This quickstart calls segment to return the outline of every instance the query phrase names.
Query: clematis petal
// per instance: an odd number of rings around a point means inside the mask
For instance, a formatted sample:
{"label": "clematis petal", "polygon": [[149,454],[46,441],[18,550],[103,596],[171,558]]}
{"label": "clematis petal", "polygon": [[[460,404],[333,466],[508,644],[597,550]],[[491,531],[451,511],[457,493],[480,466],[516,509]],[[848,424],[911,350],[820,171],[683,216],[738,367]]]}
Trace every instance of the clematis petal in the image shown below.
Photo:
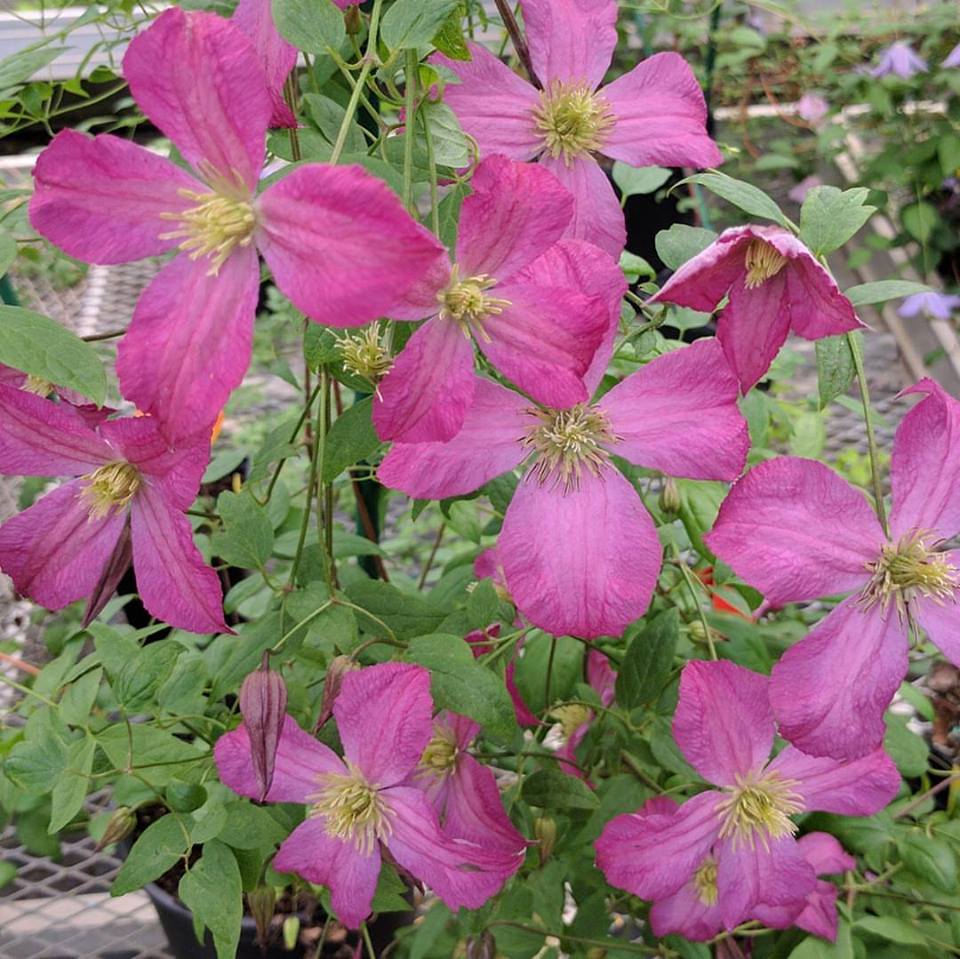
{"label": "clematis petal", "polygon": [[370,853],[364,855],[352,841],[339,839],[328,834],[324,820],[320,817],[312,817],[300,824],[281,845],[272,865],[276,871],[294,873],[313,883],[329,887],[333,910],[341,923],[349,928],[357,929],[370,914],[381,865],[380,847],[375,845]]}
{"label": "clematis petal", "polygon": [[[793,332],[809,340],[841,334],[866,327],[858,318],[850,301],[840,290],[830,273],[803,247],[802,252],[793,259],[785,271],[791,328]],[[800,245],[798,241],[790,235],[790,243]]]}
{"label": "clematis petal", "polygon": [[814,868],[818,876],[822,875],[839,873],[856,868],[856,861],[854,857],[846,853],[839,841],[832,835],[822,832],[813,832],[798,838],[798,844],[804,857]]}
{"label": "clematis petal", "polygon": [[895,796],[901,785],[901,778],[894,763],[882,748],[854,760],[843,760],[808,755],[789,744],[770,765],[770,770],[777,770],[783,778],[797,781],[792,789],[801,799],[805,809],[857,816],[869,816],[884,808]]}
{"label": "clematis petal", "polygon": [[154,488],[149,480],[142,484],[131,504],[131,528],[134,568],[138,591],[147,610],[155,617],[175,627],[198,633],[232,632],[226,625],[223,618],[222,588],[216,571],[206,565],[194,542],[191,526],[185,515],[168,501],[162,492]]}
{"label": "clematis petal", "polygon": [[266,132],[273,106],[264,73],[252,44],[236,25],[210,12],[186,12],[176,7],[167,10],[129,43],[122,67],[133,97],[148,117],[175,145],[193,167],[208,166],[235,188],[241,185],[253,193],[263,164]]}
{"label": "clematis petal", "polygon": [[423,443],[444,442],[455,437],[462,427],[474,397],[476,380],[472,345],[456,322],[434,317],[417,329],[379,385],[373,402],[373,422],[380,439],[406,443]]}
{"label": "clematis petal", "polygon": [[[275,758],[273,779],[265,801],[295,803],[307,805],[318,790],[318,777],[325,773],[344,773],[344,765],[331,749],[300,728],[294,719],[288,715],[284,720]],[[243,724],[218,739],[213,752],[220,781],[238,794],[255,799],[260,799],[260,787],[254,772],[249,734]]]}
{"label": "clematis petal", "polygon": [[599,85],[611,62],[617,41],[616,23],[618,6],[614,0],[521,0],[526,37],[534,71],[545,88],[555,81],[571,83],[586,83],[592,90]]}
{"label": "clematis petal", "polygon": [[398,198],[385,183],[358,167],[309,164],[299,167],[266,190],[257,200],[258,226],[255,240],[279,287],[299,309],[316,322],[338,327],[358,326],[391,312],[391,308],[447,254],[437,239],[409,216]]}
{"label": "clematis petal", "polygon": [[648,900],[659,900],[674,893],[689,881],[714,844],[720,828],[720,821],[715,810],[722,797],[721,793],[712,790],[697,795],[674,811],[650,814],[626,814],[617,816],[608,822],[596,843],[596,863],[610,884]]}
{"label": "clematis petal", "polygon": [[0,419],[4,423],[0,435],[0,474],[31,476],[73,476],[95,470],[114,458],[114,452],[84,421],[70,406],[54,404],[46,399],[0,383]]}
{"label": "clematis petal", "polygon": [[864,495],[822,463],[793,457],[778,457],[751,469],[735,484],[722,505],[716,523],[705,539],[711,550],[775,605],[818,598],[864,586],[870,576],[865,564],[875,561],[885,540],[881,528]]}
{"label": "clematis petal", "polygon": [[61,486],[0,526],[0,570],[12,579],[17,591],[49,609],[56,610],[87,596],[93,591],[112,553],[126,521],[126,512],[113,510],[101,519],[92,517],[88,506],[81,496],[86,481],[74,480]]}
{"label": "clematis petal", "polygon": [[473,192],[462,202],[456,249],[456,256],[461,278],[484,274],[504,280],[542,254],[561,238],[573,215],[573,197],[551,172],[541,165],[515,162],[502,155],[492,155],[483,160],[476,169],[470,183]]}
{"label": "clematis petal", "polygon": [[[948,659],[956,665],[960,665],[960,590],[955,589],[950,595],[941,599],[922,597],[913,606],[916,618],[927,634],[930,641],[935,644]],[[951,550],[946,553],[946,561],[956,570],[960,570],[960,550]]]}
{"label": "clematis petal", "polygon": [[198,181],[169,160],[121,137],[105,134],[93,137],[69,129],[59,132],[38,158],[34,171],[35,190],[29,205],[30,222],[34,229],[70,255],[86,262],[102,264],[124,263],[168,252],[179,244],[178,238],[160,239],[174,228],[164,214],[182,212],[194,203],[178,191],[203,189]]}
{"label": "clematis petal", "polygon": [[609,326],[608,306],[601,298],[587,296],[572,289],[544,286],[534,281],[521,280],[504,283],[496,287],[496,294],[510,302],[499,314],[488,316],[482,321],[483,331],[477,337],[478,346],[492,364],[518,387],[539,402],[553,409],[567,408],[589,399],[583,379]]}
{"label": "clematis petal", "polygon": [[960,404],[931,379],[925,378],[903,393],[923,395],[923,399],[903,417],[895,435],[891,467],[891,478],[893,505],[890,520],[891,532],[894,540],[914,530],[927,530],[942,538],[950,538],[960,531]]}
{"label": "clematis petal", "polygon": [[701,942],[711,939],[724,928],[720,903],[708,905],[700,899],[693,881],[687,883],[671,894],[653,903],[650,912],[650,923],[653,934],[658,937],[674,934],[696,942]]}
{"label": "clematis petal", "polygon": [[602,145],[601,153],[637,167],[656,165],[671,167],[713,167],[723,163],[723,155],[706,131],[707,111],[703,93],[689,65],[683,57],[673,52],[663,52],[646,59],[602,89],[601,95],[611,108],[616,122]]}
{"label": "clematis petal", "polygon": [[584,468],[578,487],[567,492],[550,478],[542,484],[532,470],[520,484],[505,515],[499,545],[508,589],[518,609],[535,625],[553,634],[592,638],[603,635],[619,635],[627,625],[647,610],[661,566],[661,548],[654,524],[633,487],[615,468],[607,465],[599,476]]}
{"label": "clematis petal", "polygon": [[529,404],[522,396],[488,380],[477,377],[473,403],[458,434],[447,443],[395,444],[378,467],[378,478],[383,485],[417,498],[439,499],[471,492],[490,480],[518,466],[528,454],[521,442],[524,436],[538,422],[527,412]]}
{"label": "clematis petal", "polygon": [[552,172],[574,197],[575,205],[573,218],[565,234],[566,238],[583,240],[595,245],[614,258],[618,259],[626,243],[626,231],[623,212],[614,190],[604,171],[593,157],[588,155],[575,158],[569,166],[562,158],[554,158],[546,155],[541,158],[540,163]]}
{"label": "clematis petal", "polygon": [[608,413],[613,433],[617,436],[616,453],[631,462],[675,476],[715,480],[732,480],[743,470],[750,445],[747,423],[737,407],[738,385],[716,338],[707,338],[659,357],[629,376],[602,397],[599,406]]}
{"label": "clematis petal", "polygon": [[432,701],[430,693],[430,673],[416,665],[390,662],[347,673],[343,678],[340,691],[333,708],[346,759],[359,769],[368,781],[382,787],[394,785],[404,779],[418,763],[432,735]]}
{"label": "clematis petal", "polygon": [[881,745],[885,730],[883,714],[908,669],[906,630],[892,610],[884,616],[879,609],[861,610],[857,597],[846,599],[800,642],[788,649],[772,671],[770,697],[782,736],[809,755],[851,759],[871,753]]}
{"label": "clematis petal", "polygon": [[255,251],[249,247],[236,250],[224,263],[217,276],[208,276],[205,261],[196,262],[180,255],[161,270],[139,298],[131,324],[118,349],[117,367],[122,394],[141,410],[156,416],[167,439],[178,442],[202,434],[209,439],[211,426],[233,390],[241,382],[249,364],[252,347],[253,325],[259,287],[259,272]]}
{"label": "clematis petal", "polygon": [[742,778],[766,765],[775,735],[774,719],[768,696],[769,678],[727,661],[689,661],[681,672],[679,700],[673,721],[673,733],[677,745],[687,760],[707,781],[720,786],[733,786]]}
{"label": "clematis petal", "polygon": [[453,110],[465,132],[477,140],[482,155],[501,154],[516,160],[524,161],[532,159],[543,147],[543,137],[536,127],[534,112],[540,102],[536,88],[511,70],[482,45],[469,41],[470,61],[452,60],[440,54],[433,55],[428,62],[450,69],[460,79],[460,83],[448,84],[444,89],[443,100]]}

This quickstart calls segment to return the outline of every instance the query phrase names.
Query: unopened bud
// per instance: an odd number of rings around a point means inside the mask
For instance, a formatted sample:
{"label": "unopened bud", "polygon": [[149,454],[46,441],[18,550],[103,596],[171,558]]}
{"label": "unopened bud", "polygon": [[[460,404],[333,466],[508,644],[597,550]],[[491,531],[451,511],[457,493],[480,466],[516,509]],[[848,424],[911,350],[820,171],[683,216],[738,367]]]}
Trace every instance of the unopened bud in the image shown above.
{"label": "unopened bud", "polygon": [[272,783],[277,752],[286,712],[287,692],[281,674],[269,668],[269,655],[265,653],[261,668],[250,674],[244,680],[239,693],[240,708],[249,737],[252,756],[253,769],[260,791],[259,800],[264,801]]}
{"label": "unopened bud", "polygon": [[710,642],[715,642],[722,641],[723,637],[716,630],[710,629],[704,627],[703,623],[699,620],[695,620],[687,625],[687,634],[692,643],[705,644],[708,642],[708,634]]}
{"label": "unopened bud", "polygon": [[347,35],[355,35],[361,32],[362,26],[362,21],[359,6],[353,5],[346,8],[344,16],[344,22]]}
{"label": "unopened bud", "polygon": [[550,817],[539,817],[534,820],[533,830],[535,838],[539,844],[539,858],[542,866],[551,855],[555,845],[557,834],[556,821]]}
{"label": "unopened bud", "polygon": [[591,947],[586,954],[588,959],[604,959],[607,955],[607,950],[602,947]]}
{"label": "unopened bud", "polygon": [[85,629],[95,619],[108,603],[132,563],[132,543],[129,516],[125,521],[115,545],[90,595],[81,625]]}
{"label": "unopened bud", "polygon": [[487,929],[480,936],[470,937],[466,941],[465,959],[495,959],[496,955],[496,943],[494,937]]}
{"label": "unopened bud", "polygon": [[131,834],[137,822],[135,814],[129,807],[121,806],[113,813],[108,822],[105,830],[97,844],[97,849],[101,850],[107,846],[121,841]]}
{"label": "unopened bud", "polygon": [[247,901],[250,912],[255,922],[257,933],[257,942],[262,948],[266,948],[268,941],[276,903],[276,893],[273,887],[262,885],[247,893]]}
{"label": "unopened bud", "polygon": [[659,505],[661,510],[665,513],[670,514],[674,514],[678,513],[681,507],[681,497],[675,481],[672,477],[667,477],[664,482],[659,498]]}
{"label": "unopened bud", "polygon": [[330,662],[324,682],[320,713],[316,725],[316,729],[322,727],[329,719],[332,714],[334,704],[339,694],[343,678],[346,674],[359,668],[359,664],[350,657],[345,655],[338,655]]}
{"label": "unopened bud", "polygon": [[292,951],[296,946],[298,941],[300,929],[300,918],[294,914],[285,918],[282,929],[282,933],[284,946],[288,951]]}

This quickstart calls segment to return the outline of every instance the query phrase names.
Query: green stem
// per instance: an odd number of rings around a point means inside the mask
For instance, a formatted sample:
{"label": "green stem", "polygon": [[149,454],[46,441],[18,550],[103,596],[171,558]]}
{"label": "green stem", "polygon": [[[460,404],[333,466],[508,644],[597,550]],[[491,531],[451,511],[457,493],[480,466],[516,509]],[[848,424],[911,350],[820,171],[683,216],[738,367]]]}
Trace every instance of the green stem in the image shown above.
{"label": "green stem", "polygon": [[408,210],[412,210],[413,198],[413,150],[415,135],[417,79],[418,75],[419,61],[416,49],[406,50],[405,59],[405,118],[403,185],[402,197],[404,205]]}
{"label": "green stem", "polygon": [[332,550],[333,518],[333,495],[332,484],[323,480],[324,468],[325,445],[331,422],[330,400],[331,396],[331,379],[325,366],[320,372],[320,402],[316,440],[318,455],[318,472],[319,489],[322,494],[323,526],[321,541],[323,545],[323,559],[326,584],[332,593],[336,584],[336,574]]}
{"label": "green stem", "polygon": [[439,208],[437,173],[433,140],[432,134],[425,114],[421,114],[426,146],[429,173],[430,177],[431,223],[432,230],[438,238],[440,233]]}
{"label": "green stem", "polygon": [[489,927],[502,926],[514,928],[567,942],[607,949],[616,952],[631,952],[639,954],[667,957],[674,957],[678,955],[675,951],[661,947],[653,947],[609,938],[604,940],[574,936],[564,932],[556,932],[544,930],[538,927],[509,920],[495,919],[489,923]]}
{"label": "green stem", "polygon": [[364,943],[369,959],[377,959],[376,955],[369,933],[366,923],[361,923],[361,930]]}
{"label": "green stem", "polygon": [[271,649],[271,652],[277,652],[285,643],[285,642],[299,630],[323,613],[335,603],[334,599],[329,599],[322,604],[316,609],[286,632]]}
{"label": "green stem", "polygon": [[704,631],[704,635],[709,651],[711,659],[716,661],[718,657],[712,637],[710,628],[705,616],[700,600],[693,583],[693,576],[674,543],[674,557],[683,577]]}
{"label": "green stem", "polygon": [[317,436],[311,454],[309,471],[306,488],[306,500],[295,554],[286,585],[290,588],[294,582],[300,565],[311,516],[314,490],[317,485],[319,465],[318,461],[322,458],[322,452],[325,436],[320,435],[322,430],[324,406],[324,395],[321,389],[321,400],[317,415],[316,426]]}

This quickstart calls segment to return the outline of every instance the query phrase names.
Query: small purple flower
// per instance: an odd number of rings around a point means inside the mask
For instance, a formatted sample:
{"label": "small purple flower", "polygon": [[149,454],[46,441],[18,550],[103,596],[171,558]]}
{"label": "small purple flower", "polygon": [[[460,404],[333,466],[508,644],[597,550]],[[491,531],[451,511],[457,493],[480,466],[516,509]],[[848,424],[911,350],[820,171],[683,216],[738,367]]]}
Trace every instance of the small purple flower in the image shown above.
{"label": "small purple flower", "polygon": [[960,68],[960,43],[958,43],[948,55],[942,64],[942,68]]}
{"label": "small purple flower", "polygon": [[792,188],[788,192],[788,197],[801,206],[804,201],[809,191],[815,187],[823,185],[822,179],[814,173],[806,177]]}
{"label": "small purple flower", "polygon": [[949,319],[953,312],[960,309],[960,295],[940,293],[935,291],[926,291],[906,297],[898,309],[898,315],[903,318],[914,318],[921,314],[944,320]]}
{"label": "small purple flower", "polygon": [[823,96],[813,93],[805,93],[797,103],[797,115],[802,119],[811,124],[817,124],[828,112],[830,107],[829,103]]}
{"label": "small purple flower", "polygon": [[928,63],[917,54],[909,44],[903,41],[897,41],[884,50],[881,54],[879,64],[869,72],[875,79],[892,73],[903,79],[908,79],[916,74],[928,71]]}

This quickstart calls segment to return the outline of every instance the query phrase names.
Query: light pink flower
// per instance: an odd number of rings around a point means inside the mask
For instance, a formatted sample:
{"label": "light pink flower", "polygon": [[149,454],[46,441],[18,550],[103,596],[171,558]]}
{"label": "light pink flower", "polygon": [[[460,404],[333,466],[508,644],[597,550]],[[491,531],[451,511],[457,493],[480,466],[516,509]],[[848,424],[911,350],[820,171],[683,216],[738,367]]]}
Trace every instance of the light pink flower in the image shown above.
{"label": "light pink flower", "polygon": [[359,168],[304,164],[256,196],[273,102],[251,41],[231,22],[212,14],[171,8],[131,42],[124,58],[124,72],[133,95],[150,120],[171,139],[196,175],[124,138],[62,131],[38,159],[29,216],[35,229],[73,256],[89,262],[113,264],[180,250],[141,294],[129,330],[119,347],[118,370],[122,393],[143,411],[157,415],[171,439],[207,430],[248,367],[260,276],[258,252],[263,255],[279,288],[312,320],[336,326],[356,326],[384,314],[442,253],[438,242],[410,218],[389,188]]}
{"label": "light pink flower", "polygon": [[788,197],[799,205],[802,205],[809,191],[815,187],[823,185],[822,179],[817,174],[810,174],[794,186],[788,192]]}
{"label": "light pink flower", "polygon": [[[555,754],[563,771],[571,775],[586,779],[586,774],[578,768],[576,751],[592,725],[595,715],[593,711],[580,706],[560,707],[569,711],[560,716],[564,729],[564,741],[562,747]],[[590,649],[587,655],[587,680],[590,686],[597,694],[603,707],[608,707],[612,704],[615,694],[616,673],[612,668],[607,657],[597,649]],[[583,710],[583,714],[578,714],[577,710]]]}
{"label": "light pink flower", "polygon": [[453,71],[462,82],[445,87],[444,97],[467,132],[478,140],[482,154],[501,153],[521,161],[537,159],[553,171],[576,197],[576,211],[567,235],[591,242],[617,257],[626,242],[623,214],[612,186],[593,155],[599,154],[636,166],[713,166],[722,162],[722,155],[705,131],[707,112],[702,92],[688,64],[676,52],[656,54],[598,91],[616,46],[617,0],[520,0],[532,62],[543,91],[511,72],[500,60],[479,44],[469,43],[472,60],[464,63],[438,55],[431,59]]}
{"label": "light pink flower", "polygon": [[772,671],[771,699],[783,735],[807,753],[843,758],[863,755],[881,744],[885,729],[883,713],[907,671],[908,632],[919,625],[950,660],[960,666],[960,551],[943,549],[942,543],[960,530],[960,404],[927,378],[904,392],[926,395],[902,420],[894,441],[891,474],[893,504],[887,538],[864,495],[822,463],[790,457],[773,459],[751,470],[732,488],[706,541],[713,551],[776,606],[852,592],[801,641],[789,649]]}
{"label": "light pink flower", "polygon": [[[618,633],[646,610],[660,571],[661,548],[655,527],[635,489],[610,461],[611,453],[633,463],[675,475],[704,479],[731,479],[742,470],[749,444],[746,425],[736,405],[737,386],[715,339],[705,339],[658,358],[628,377],[596,402],[562,411],[538,408],[523,397],[485,379],[478,379],[474,401],[460,433],[448,443],[395,444],[378,469],[381,483],[415,497],[433,499],[466,494],[529,459],[531,463],[506,512],[498,547],[508,589],[519,611],[534,624],[554,634],[588,638]],[[599,357],[588,383],[598,384],[611,353]]]}
{"label": "light pink flower", "polygon": [[656,903],[651,918],[655,935],[681,929],[689,938],[707,938],[718,920],[729,930],[764,907],[789,911],[791,922],[805,909],[809,896],[817,890],[815,869],[794,837],[797,827],[792,816],[814,809],[846,815],[870,815],[882,809],[898,791],[901,776],[882,748],[852,762],[806,756],[791,745],[769,759],[776,731],[768,696],[768,678],[726,661],[692,661],[685,666],[681,676],[679,701],[673,724],[674,737],[685,758],[704,779],[718,787],[699,794],[670,811],[660,799],[656,807],[616,817],[608,823],[596,844],[597,864],[611,884]]}
{"label": "light pink flower", "polygon": [[881,52],[879,64],[868,72],[875,78],[879,78],[892,73],[902,79],[908,79],[919,73],[928,72],[928,63],[914,51],[911,45],[904,41],[896,41]]}
{"label": "light pink flower", "polygon": [[958,43],[952,50],[944,60],[941,66],[944,68],[960,68],[960,43]]}
{"label": "light pink flower", "polygon": [[17,590],[53,610],[93,594],[103,576],[130,543],[139,596],[150,613],[173,626],[199,633],[229,632],[223,621],[221,587],[216,573],[205,564],[194,543],[191,527],[183,512],[192,505],[209,458],[209,441],[175,450],[168,447],[152,417],[137,417],[105,421],[93,428],[76,409],[6,386],[0,386],[0,474],[75,477],[0,526],[0,569],[12,578]]}
{"label": "light pink flower", "polygon": [[863,326],[850,303],[826,269],[792,233],[779,227],[749,225],[725,230],[717,240],[678,269],[651,302],[671,303],[705,312],[714,311],[726,295],[729,299],[718,319],[717,335],[745,393],[765,374],[790,331],[811,340],[846,332]]}
{"label": "light pink flower", "polygon": [[[572,215],[573,198],[549,171],[492,155],[479,165],[471,181],[473,193],[462,202],[454,265],[444,260],[407,294],[401,308],[390,313],[395,319],[430,319],[415,332],[378,388],[372,416],[380,439],[407,442],[444,441],[456,436],[472,401],[475,379],[472,337],[491,364],[536,400],[558,408],[569,407],[588,398],[583,379],[609,326],[606,299],[589,295],[579,282],[560,283],[543,254],[556,245]],[[600,250],[582,242],[567,241],[568,255],[588,263],[607,259]]]}
{"label": "light pink flower", "polygon": [[797,103],[797,115],[809,123],[815,125],[826,116],[830,108],[829,102],[822,96],[814,93],[806,92]]}
{"label": "light pink flower", "polygon": [[[502,848],[487,850],[473,842],[452,837],[441,826],[434,805],[414,779],[433,733],[430,675],[423,667],[389,662],[346,674],[333,709],[344,752],[344,759],[305,732],[289,716],[285,719],[267,801],[306,805],[306,818],[283,842],[272,864],[277,871],[294,873],[330,889],[332,906],[341,922],[354,929],[368,917],[382,862],[381,848],[386,849],[398,865],[429,886],[454,911],[463,906],[478,909],[506,880]],[[239,794],[256,799],[259,795],[247,730],[243,725],[217,740],[215,757],[221,781]]]}

